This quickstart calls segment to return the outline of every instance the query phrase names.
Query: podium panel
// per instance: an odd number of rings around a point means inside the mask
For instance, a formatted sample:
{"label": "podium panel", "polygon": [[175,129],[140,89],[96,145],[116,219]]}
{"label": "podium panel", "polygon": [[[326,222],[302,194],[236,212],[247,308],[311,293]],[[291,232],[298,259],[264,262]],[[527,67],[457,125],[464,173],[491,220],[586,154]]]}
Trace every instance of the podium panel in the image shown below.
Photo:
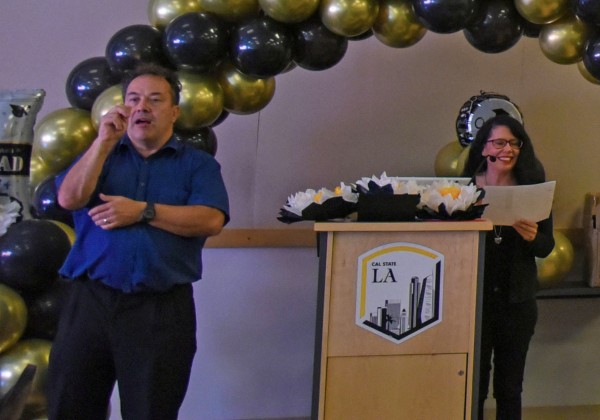
{"label": "podium panel", "polygon": [[[312,418],[319,419],[357,418],[362,420],[386,418],[469,419],[476,417],[476,409],[472,403],[477,397],[479,330],[483,264],[484,231],[493,229],[489,220],[462,222],[352,223],[317,223],[314,228],[319,234],[319,250],[320,270]],[[418,276],[422,258],[431,263],[431,274]],[[389,297],[382,290],[404,290],[410,288],[410,293],[405,291],[401,298]],[[421,312],[423,301],[429,304],[429,322],[422,323]],[[373,290],[379,303],[367,305],[367,290]]]}

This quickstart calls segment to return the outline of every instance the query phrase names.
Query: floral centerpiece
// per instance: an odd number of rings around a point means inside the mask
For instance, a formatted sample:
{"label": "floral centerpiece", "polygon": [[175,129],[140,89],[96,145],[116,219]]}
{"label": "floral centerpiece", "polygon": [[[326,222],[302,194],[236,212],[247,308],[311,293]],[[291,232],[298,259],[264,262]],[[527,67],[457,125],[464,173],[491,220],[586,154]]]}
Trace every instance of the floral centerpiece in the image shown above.
{"label": "floral centerpiece", "polygon": [[422,191],[420,202],[417,207],[418,208],[417,217],[421,219],[462,220],[472,220],[481,217],[487,204],[478,204],[484,197],[485,191],[473,184],[463,185],[455,181],[447,180],[434,181],[433,183]]}

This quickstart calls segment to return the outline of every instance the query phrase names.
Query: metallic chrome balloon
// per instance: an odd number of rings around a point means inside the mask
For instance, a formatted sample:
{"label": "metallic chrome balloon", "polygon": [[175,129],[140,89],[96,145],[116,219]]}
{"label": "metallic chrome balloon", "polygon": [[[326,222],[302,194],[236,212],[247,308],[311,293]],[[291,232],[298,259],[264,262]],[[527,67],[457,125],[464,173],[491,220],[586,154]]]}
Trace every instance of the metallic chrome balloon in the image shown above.
{"label": "metallic chrome balloon", "polygon": [[551,23],[558,20],[568,12],[570,5],[570,0],[514,0],[514,4],[521,16],[532,23],[541,24]]}
{"label": "metallic chrome balloon", "polygon": [[110,109],[116,105],[123,104],[122,84],[116,84],[104,90],[96,99],[91,109],[91,119],[94,129],[97,130],[101,119]]}
{"label": "metallic chrome balloon", "polygon": [[229,30],[225,22],[217,16],[209,13],[202,13],[190,12],[175,18],[166,28],[164,32],[164,47],[169,60],[180,70],[188,70],[198,72],[207,72],[215,69],[226,55],[229,42]]}
{"label": "metallic chrome balloon", "polygon": [[69,103],[74,107],[84,109],[89,111],[98,95],[110,86],[119,82],[119,77],[113,74],[105,57],[92,57],[81,62],[75,66],[68,76],[66,83],[66,93]]}
{"label": "metallic chrome balloon", "polygon": [[180,140],[191,145],[197,149],[202,150],[213,156],[216,155],[218,145],[216,135],[211,127],[201,127],[200,129],[193,131],[176,131],[177,134]]}
{"label": "metallic chrome balloon", "polygon": [[578,62],[577,61],[577,66],[580,73],[586,80],[594,84],[599,84],[600,86],[600,79],[597,78],[592,75],[586,68],[583,60],[582,60]]}
{"label": "metallic chrome balloon", "polygon": [[600,79],[600,36],[596,35],[592,35],[588,41],[583,54],[583,63],[586,69],[590,75],[597,79]]}
{"label": "metallic chrome balloon", "polygon": [[32,152],[34,140],[34,128],[37,115],[42,106],[46,92],[41,89],[25,89],[23,90],[0,90],[0,190],[1,204],[6,205],[10,203],[10,207],[14,210],[12,214],[14,221],[31,217],[30,210],[30,189],[29,180]]}
{"label": "metallic chrome balloon", "polygon": [[56,175],[59,171],[52,168],[45,163],[38,154],[34,151],[32,155],[30,164],[29,187],[29,194],[32,195],[39,184],[49,177]]}
{"label": "metallic chrome balloon", "polygon": [[32,384],[31,390],[25,404],[22,419],[42,418],[47,408],[46,389],[47,372],[50,352],[52,342],[42,339],[28,339],[20,341],[4,353],[0,354],[0,399],[7,394],[17,381],[27,365],[31,364],[36,366],[36,372]]}
{"label": "metallic chrome balloon", "polygon": [[73,226],[74,222],[73,219],[72,212],[61,207],[58,202],[55,175],[47,178],[37,185],[33,192],[31,200],[31,210],[32,216],[38,219],[57,220]]}
{"label": "metallic chrome balloon", "polygon": [[292,56],[293,33],[288,26],[267,16],[261,16],[238,25],[232,30],[229,55],[231,61],[242,73],[259,78],[266,78],[274,76],[282,72],[289,66]]}
{"label": "metallic chrome balloon", "polygon": [[278,21],[286,23],[297,23],[309,18],[317,9],[319,5],[319,0],[258,0],[261,8],[265,14]]}
{"label": "metallic chrome balloon", "polygon": [[200,5],[201,11],[210,12],[220,16],[226,20],[232,22],[239,22],[249,18],[258,16],[260,8],[258,0],[200,0]]}
{"label": "metallic chrome balloon", "polygon": [[339,35],[350,37],[357,36],[369,30],[373,25],[377,16],[379,8],[379,2],[376,0],[321,0],[319,11],[321,20],[326,27],[333,32]]}
{"label": "metallic chrome balloon", "polygon": [[204,126],[208,126],[217,120],[223,110],[224,102],[224,96],[222,88],[215,76],[184,71],[179,71],[178,74],[182,87],[179,106],[181,111],[180,115],[175,124],[175,128],[182,130],[196,130]]}
{"label": "metallic chrome balloon", "polygon": [[22,296],[10,287],[0,283],[0,326],[0,354],[15,344],[21,337],[27,324],[27,306]]}
{"label": "metallic chrome balloon", "polygon": [[574,248],[569,238],[559,231],[554,230],[553,234],[555,241],[555,246],[551,253],[546,258],[536,258],[537,271],[540,287],[545,288],[555,286],[564,280],[573,267],[574,261]]}
{"label": "metallic chrome balloon", "polygon": [[585,22],[592,25],[600,26],[600,2],[597,0],[574,0],[574,11],[577,16]]}
{"label": "metallic chrome balloon", "polygon": [[266,107],[273,97],[275,90],[275,77],[261,79],[246,75],[241,72],[230,62],[224,62],[220,67],[217,73],[219,83],[223,89],[224,97],[224,108],[230,113],[243,115],[257,112]]}
{"label": "metallic chrome balloon", "polygon": [[200,5],[200,0],[150,0],[147,9],[148,18],[151,25],[163,31],[169,23],[174,19],[186,13],[193,12],[198,12],[201,10]]}
{"label": "metallic chrome balloon", "polygon": [[396,48],[405,48],[413,45],[423,38],[428,31],[419,21],[413,11],[411,0],[383,0],[380,5],[378,14],[373,26],[373,30],[375,37],[385,45]]}
{"label": "metallic chrome balloon", "polygon": [[49,168],[56,173],[70,165],[76,157],[88,147],[96,136],[96,131],[93,126],[90,116],[90,112],[81,109],[73,108],[63,108],[54,111],[44,117],[36,127],[34,135],[34,150]]}
{"label": "metallic chrome balloon", "polygon": [[590,31],[589,26],[575,16],[569,14],[556,22],[549,24],[543,26],[540,32],[539,39],[540,47],[545,56],[555,63],[562,64],[573,64],[581,60],[583,56]]}

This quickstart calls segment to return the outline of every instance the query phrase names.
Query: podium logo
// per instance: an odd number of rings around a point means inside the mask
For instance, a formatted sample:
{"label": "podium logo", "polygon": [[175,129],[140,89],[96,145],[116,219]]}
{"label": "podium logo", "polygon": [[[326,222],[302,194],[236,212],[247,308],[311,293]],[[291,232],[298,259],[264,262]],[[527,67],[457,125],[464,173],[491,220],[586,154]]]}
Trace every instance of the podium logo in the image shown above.
{"label": "podium logo", "polygon": [[392,243],[375,248],[359,256],[358,263],[356,317],[357,325],[395,343],[401,343],[439,323],[442,319],[443,273],[444,256],[436,251],[417,244],[405,243]]}

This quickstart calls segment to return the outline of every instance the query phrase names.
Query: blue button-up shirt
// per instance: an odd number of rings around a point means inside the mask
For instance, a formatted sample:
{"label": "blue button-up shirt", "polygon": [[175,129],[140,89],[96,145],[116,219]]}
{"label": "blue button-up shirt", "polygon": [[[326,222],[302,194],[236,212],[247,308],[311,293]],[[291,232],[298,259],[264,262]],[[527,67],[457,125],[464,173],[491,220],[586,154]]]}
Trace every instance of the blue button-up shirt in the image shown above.
{"label": "blue button-up shirt", "polygon": [[[206,237],[184,237],[141,223],[111,230],[104,230],[97,226],[87,214],[89,209],[101,203],[98,193],[127,197],[134,200],[171,205],[203,205],[221,210],[225,215],[226,224],[229,219],[228,198],[218,162],[210,155],[178,140],[174,135],[161,150],[145,159],[134,148],[129,138],[125,136],[115,147],[105,162],[96,190],[89,204],[73,213],[76,239],[70,252],[60,271],[61,275],[71,278],[88,277],[125,292],[156,291],[166,290],[176,284],[189,283],[200,279],[202,271],[201,253]],[[56,178],[59,186],[67,171]]]}

